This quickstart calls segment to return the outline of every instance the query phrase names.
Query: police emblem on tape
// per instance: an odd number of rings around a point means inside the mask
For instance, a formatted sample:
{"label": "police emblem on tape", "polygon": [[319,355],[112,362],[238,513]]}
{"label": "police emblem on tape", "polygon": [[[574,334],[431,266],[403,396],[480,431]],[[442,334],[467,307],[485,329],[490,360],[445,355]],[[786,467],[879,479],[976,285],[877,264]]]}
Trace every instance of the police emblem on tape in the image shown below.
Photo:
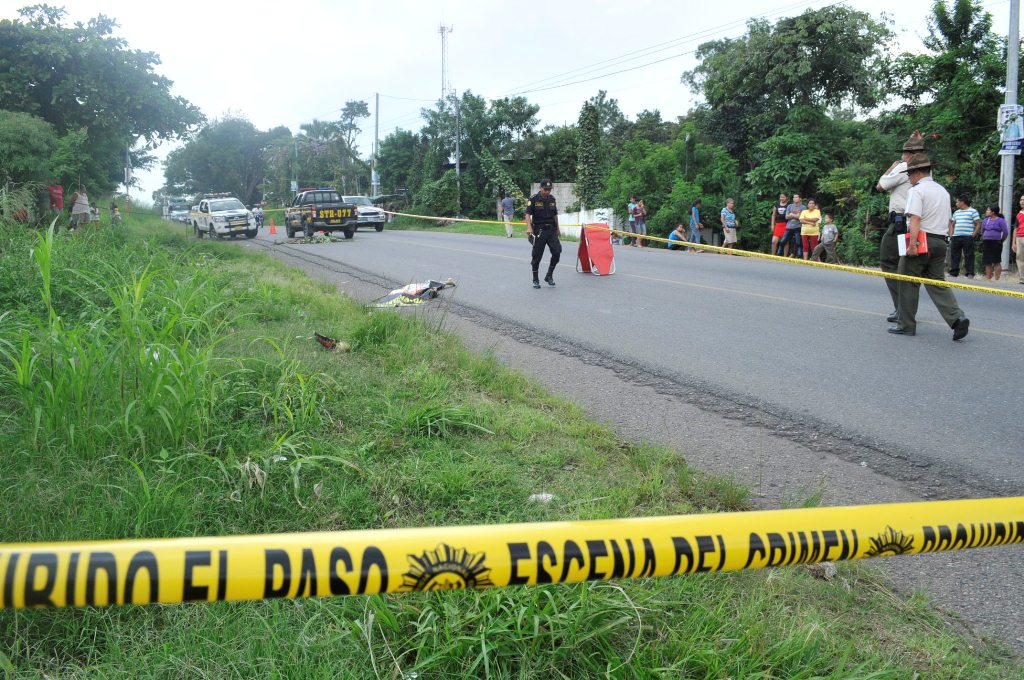
{"label": "police emblem on tape", "polygon": [[490,579],[490,568],[485,565],[486,553],[471,553],[464,548],[455,548],[447,544],[441,543],[433,550],[425,551],[419,555],[407,555],[410,570],[404,573],[400,591],[422,591],[445,590],[490,587],[495,585]]}
{"label": "police emblem on tape", "polygon": [[903,534],[903,532],[894,530],[891,526],[887,526],[885,530],[876,537],[869,539],[871,545],[866,554],[867,557],[879,557],[900,555],[910,553],[913,549],[913,538]]}

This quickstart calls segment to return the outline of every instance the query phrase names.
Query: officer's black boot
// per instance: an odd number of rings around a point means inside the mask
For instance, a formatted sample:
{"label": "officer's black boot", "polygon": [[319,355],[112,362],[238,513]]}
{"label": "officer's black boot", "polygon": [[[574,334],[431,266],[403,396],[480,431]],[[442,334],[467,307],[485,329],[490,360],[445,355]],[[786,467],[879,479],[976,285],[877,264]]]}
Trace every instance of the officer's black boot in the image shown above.
{"label": "officer's black boot", "polygon": [[553,279],[553,275],[554,267],[550,267],[544,280],[549,286],[554,286],[556,285]]}
{"label": "officer's black boot", "polygon": [[540,284],[538,272],[537,270],[533,270],[533,286],[535,289],[539,289],[541,287]]}

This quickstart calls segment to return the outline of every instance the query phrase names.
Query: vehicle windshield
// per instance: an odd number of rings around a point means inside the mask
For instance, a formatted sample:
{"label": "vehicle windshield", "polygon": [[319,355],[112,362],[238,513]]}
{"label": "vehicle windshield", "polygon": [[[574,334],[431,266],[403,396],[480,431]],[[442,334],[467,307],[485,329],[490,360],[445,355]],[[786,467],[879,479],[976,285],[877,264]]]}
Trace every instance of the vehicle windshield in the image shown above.
{"label": "vehicle windshield", "polygon": [[231,210],[245,210],[245,206],[237,199],[232,198],[230,199],[215,200],[210,202],[210,208],[211,212],[215,212]]}
{"label": "vehicle windshield", "polygon": [[369,198],[365,196],[346,196],[342,198],[346,202],[355,204],[359,205],[372,206],[373,204]]}

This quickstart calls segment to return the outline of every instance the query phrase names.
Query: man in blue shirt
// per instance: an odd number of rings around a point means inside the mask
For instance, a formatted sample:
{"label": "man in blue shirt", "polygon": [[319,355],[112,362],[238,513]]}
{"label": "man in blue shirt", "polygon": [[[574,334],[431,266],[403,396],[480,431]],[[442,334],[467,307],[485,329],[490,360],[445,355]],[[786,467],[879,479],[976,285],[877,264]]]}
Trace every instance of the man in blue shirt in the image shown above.
{"label": "man in blue shirt", "polygon": [[950,247],[951,258],[949,274],[953,277],[959,276],[961,255],[964,259],[964,265],[966,278],[975,278],[975,264],[974,241],[981,228],[981,219],[977,210],[971,207],[969,198],[965,195],[957,196],[956,203],[957,210],[953,212],[949,225]]}
{"label": "man in blue shirt", "polygon": [[513,228],[511,223],[514,213],[514,199],[510,194],[506,194],[501,203],[502,216],[505,224],[505,226],[508,239],[513,236]]}
{"label": "man in blue shirt", "polygon": [[799,194],[794,193],[790,204],[786,208],[787,227],[783,237],[779,240],[776,255],[789,257],[793,256],[801,260],[803,256],[803,246],[802,248],[800,213],[806,209]]}

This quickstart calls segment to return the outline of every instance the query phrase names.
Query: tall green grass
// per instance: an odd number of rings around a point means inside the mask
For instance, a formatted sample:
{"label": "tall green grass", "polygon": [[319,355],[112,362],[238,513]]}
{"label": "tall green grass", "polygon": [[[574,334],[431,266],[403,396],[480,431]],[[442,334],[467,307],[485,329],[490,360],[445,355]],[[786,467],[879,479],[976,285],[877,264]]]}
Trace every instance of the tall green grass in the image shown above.
{"label": "tall green grass", "polygon": [[[123,232],[40,233],[0,224],[0,299],[13,301],[0,315],[0,539],[5,542],[231,534],[617,517],[744,509],[745,490],[689,468],[675,451],[622,443],[608,428],[586,420],[577,406],[552,397],[490,356],[472,355],[451,335],[390,310],[368,310],[291,270],[231,244],[186,241],[175,228],[131,220]],[[919,600],[897,600],[863,567],[843,564],[834,582],[817,581],[802,569],[479,592],[453,592],[312,600],[0,613],[0,670],[13,677],[192,678],[513,678],[667,677],[808,678],[1008,677],[1018,672],[996,645],[972,650]],[[347,341],[351,352],[325,352],[312,338],[314,330]],[[547,503],[528,500],[539,491],[553,495]]]}

